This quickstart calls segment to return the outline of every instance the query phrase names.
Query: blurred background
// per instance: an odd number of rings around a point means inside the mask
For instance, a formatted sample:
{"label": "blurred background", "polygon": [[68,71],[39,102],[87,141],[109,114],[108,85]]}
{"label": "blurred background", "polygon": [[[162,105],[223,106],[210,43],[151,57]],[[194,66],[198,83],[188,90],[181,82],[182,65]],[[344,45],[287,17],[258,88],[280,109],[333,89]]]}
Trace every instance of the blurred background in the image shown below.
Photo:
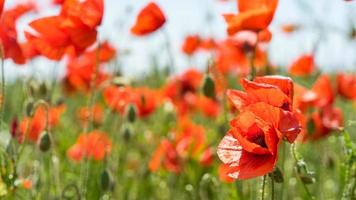
{"label": "blurred background", "polygon": [[[149,2],[148,0],[105,0],[105,6],[104,19],[99,31],[99,37],[101,41],[109,40],[118,50],[118,61],[124,74],[130,76],[136,76],[149,71],[152,66],[147,63],[158,62],[159,66],[165,66],[168,62],[168,56],[165,47],[167,38],[171,46],[173,55],[175,55],[176,73],[189,67],[204,68],[209,55],[201,52],[190,61],[181,51],[181,45],[188,34],[199,34],[205,37],[212,37],[218,40],[226,38],[226,25],[221,14],[228,13],[237,13],[236,1],[210,0],[156,0],[167,16],[167,22],[163,29],[147,37],[137,38],[129,33],[130,27],[134,23],[135,17],[141,8]],[[319,68],[326,71],[355,71],[356,63],[356,41],[355,37],[356,21],[356,1],[330,0],[316,0],[312,1],[304,0],[280,0],[273,22],[270,29],[273,33],[273,38],[269,47],[269,56],[272,64],[279,66],[287,66],[301,54],[311,52],[315,43],[320,42],[316,56],[316,62]],[[61,77],[65,74],[64,60],[60,63],[50,61],[43,57],[39,57],[22,66],[16,66],[9,58],[6,62],[6,75],[8,80],[14,80],[15,78],[33,75],[39,78],[52,78],[56,76]],[[59,9],[50,5],[50,0],[37,0],[39,7],[38,13],[29,14],[19,20],[19,37],[23,39],[23,30],[27,29],[28,22],[40,16],[46,16],[57,13]],[[292,24],[304,27],[295,33],[287,34],[281,31],[281,27],[287,24]],[[24,0],[7,0],[6,7],[8,8]]]}

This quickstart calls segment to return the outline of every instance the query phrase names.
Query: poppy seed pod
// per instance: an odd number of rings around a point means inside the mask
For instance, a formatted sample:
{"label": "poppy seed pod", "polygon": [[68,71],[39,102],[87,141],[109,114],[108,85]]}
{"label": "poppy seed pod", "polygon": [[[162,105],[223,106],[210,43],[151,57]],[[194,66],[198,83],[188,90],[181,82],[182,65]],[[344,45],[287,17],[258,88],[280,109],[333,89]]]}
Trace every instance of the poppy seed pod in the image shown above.
{"label": "poppy seed pod", "polygon": [[44,132],[43,132],[40,138],[39,143],[39,148],[42,152],[46,152],[50,149],[51,145],[51,141],[49,133],[46,131]]}
{"label": "poppy seed pod", "polygon": [[126,115],[125,113],[126,119],[129,120],[127,121],[131,123],[135,122],[137,114],[137,110],[135,105],[131,104],[129,104],[126,109]]}
{"label": "poppy seed pod", "polygon": [[214,81],[210,75],[206,75],[204,78],[204,79],[202,87],[202,91],[205,96],[209,98],[214,98],[215,96],[215,85]]}

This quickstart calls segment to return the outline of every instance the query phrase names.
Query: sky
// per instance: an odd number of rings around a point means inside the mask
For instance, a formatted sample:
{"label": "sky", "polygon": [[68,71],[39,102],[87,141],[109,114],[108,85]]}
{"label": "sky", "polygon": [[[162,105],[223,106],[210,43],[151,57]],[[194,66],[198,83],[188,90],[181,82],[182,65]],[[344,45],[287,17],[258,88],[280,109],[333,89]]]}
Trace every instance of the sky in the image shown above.
{"label": "sky", "polygon": [[[226,37],[226,25],[221,14],[233,12],[237,13],[236,1],[224,2],[217,0],[158,0],[154,1],[161,7],[167,17],[167,21],[162,30],[156,32],[147,37],[139,38],[130,34],[130,29],[138,12],[150,1],[146,0],[105,0],[105,11],[103,22],[99,30],[99,41],[109,40],[119,51],[118,58],[124,74],[134,77],[143,73],[147,73],[150,69],[153,57],[162,65],[168,63],[168,56],[165,46],[168,38],[171,45],[177,73],[189,67],[204,68],[209,55],[203,54],[197,55],[190,63],[186,56],[181,53],[181,44],[187,34],[197,34],[222,39]],[[270,28],[273,33],[273,38],[269,46],[269,55],[272,63],[281,66],[286,66],[300,55],[311,51],[315,42],[322,38],[316,57],[317,65],[324,71],[336,71],[341,70],[356,71],[356,40],[351,41],[346,37],[351,31],[352,26],[356,28],[356,1],[348,2],[341,0],[280,0],[272,23]],[[65,73],[65,61],[56,63],[43,58],[39,58],[22,66],[17,66],[10,61],[6,61],[6,77],[10,80],[26,77],[30,75],[42,78],[62,77]],[[40,16],[46,16],[57,13],[58,9],[48,7],[49,0],[37,0],[40,6],[39,13],[24,17],[19,20],[19,37],[23,38],[22,30],[26,29],[29,21]],[[289,23],[302,24],[306,28],[294,34],[286,35],[280,31],[280,26]],[[23,0],[7,0],[6,7],[10,7]]]}

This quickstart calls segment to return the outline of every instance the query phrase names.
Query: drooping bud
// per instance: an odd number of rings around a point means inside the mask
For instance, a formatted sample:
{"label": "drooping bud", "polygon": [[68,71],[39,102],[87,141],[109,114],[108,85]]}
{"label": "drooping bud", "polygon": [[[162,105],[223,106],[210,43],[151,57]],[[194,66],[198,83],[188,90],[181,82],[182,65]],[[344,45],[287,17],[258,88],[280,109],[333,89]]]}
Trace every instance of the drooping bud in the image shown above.
{"label": "drooping bud", "polygon": [[215,96],[215,84],[213,78],[208,74],[206,75],[205,75],[202,87],[202,91],[205,96],[209,98],[214,98]]}
{"label": "drooping bud", "polygon": [[46,152],[50,149],[51,145],[51,141],[49,133],[46,131],[42,133],[40,137],[39,144],[39,148],[42,152]]}
{"label": "drooping bud", "polygon": [[34,115],[35,107],[35,103],[32,98],[29,98],[25,103],[25,112],[28,117],[32,117]]}
{"label": "drooping bud", "polygon": [[126,115],[125,113],[126,119],[129,120],[127,121],[131,123],[135,122],[137,114],[137,110],[135,105],[133,104],[129,104],[126,109]]}
{"label": "drooping bud", "polygon": [[38,92],[41,97],[47,97],[50,89],[47,83],[45,82],[44,82],[40,84],[39,87]]}

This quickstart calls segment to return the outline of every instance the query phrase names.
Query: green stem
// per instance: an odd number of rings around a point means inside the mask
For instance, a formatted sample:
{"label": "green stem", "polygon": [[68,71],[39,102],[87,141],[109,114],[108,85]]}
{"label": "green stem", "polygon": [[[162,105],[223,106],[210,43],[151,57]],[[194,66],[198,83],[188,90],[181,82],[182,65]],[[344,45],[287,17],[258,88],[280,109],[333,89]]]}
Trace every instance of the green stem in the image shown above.
{"label": "green stem", "polygon": [[274,200],[274,193],[275,189],[274,184],[274,180],[275,179],[271,178],[271,200]]}
{"label": "green stem", "polygon": [[[308,199],[314,199],[314,197],[309,190],[309,188],[307,186],[302,180],[299,174],[295,168],[295,173],[297,177],[300,181],[301,182],[304,189],[308,197]],[[299,157],[301,156],[297,153],[295,144],[294,142],[291,146],[291,150],[293,157],[297,163],[303,159]]]}
{"label": "green stem", "polygon": [[6,96],[5,93],[5,76],[4,59],[4,53],[5,53],[3,48],[0,44],[0,56],[1,62],[0,60],[1,70],[1,89],[0,110],[0,121],[1,125],[3,124],[5,101]]}
{"label": "green stem", "polygon": [[260,200],[264,200],[265,192],[266,179],[266,175],[264,175],[262,179],[261,188],[261,193]]}

